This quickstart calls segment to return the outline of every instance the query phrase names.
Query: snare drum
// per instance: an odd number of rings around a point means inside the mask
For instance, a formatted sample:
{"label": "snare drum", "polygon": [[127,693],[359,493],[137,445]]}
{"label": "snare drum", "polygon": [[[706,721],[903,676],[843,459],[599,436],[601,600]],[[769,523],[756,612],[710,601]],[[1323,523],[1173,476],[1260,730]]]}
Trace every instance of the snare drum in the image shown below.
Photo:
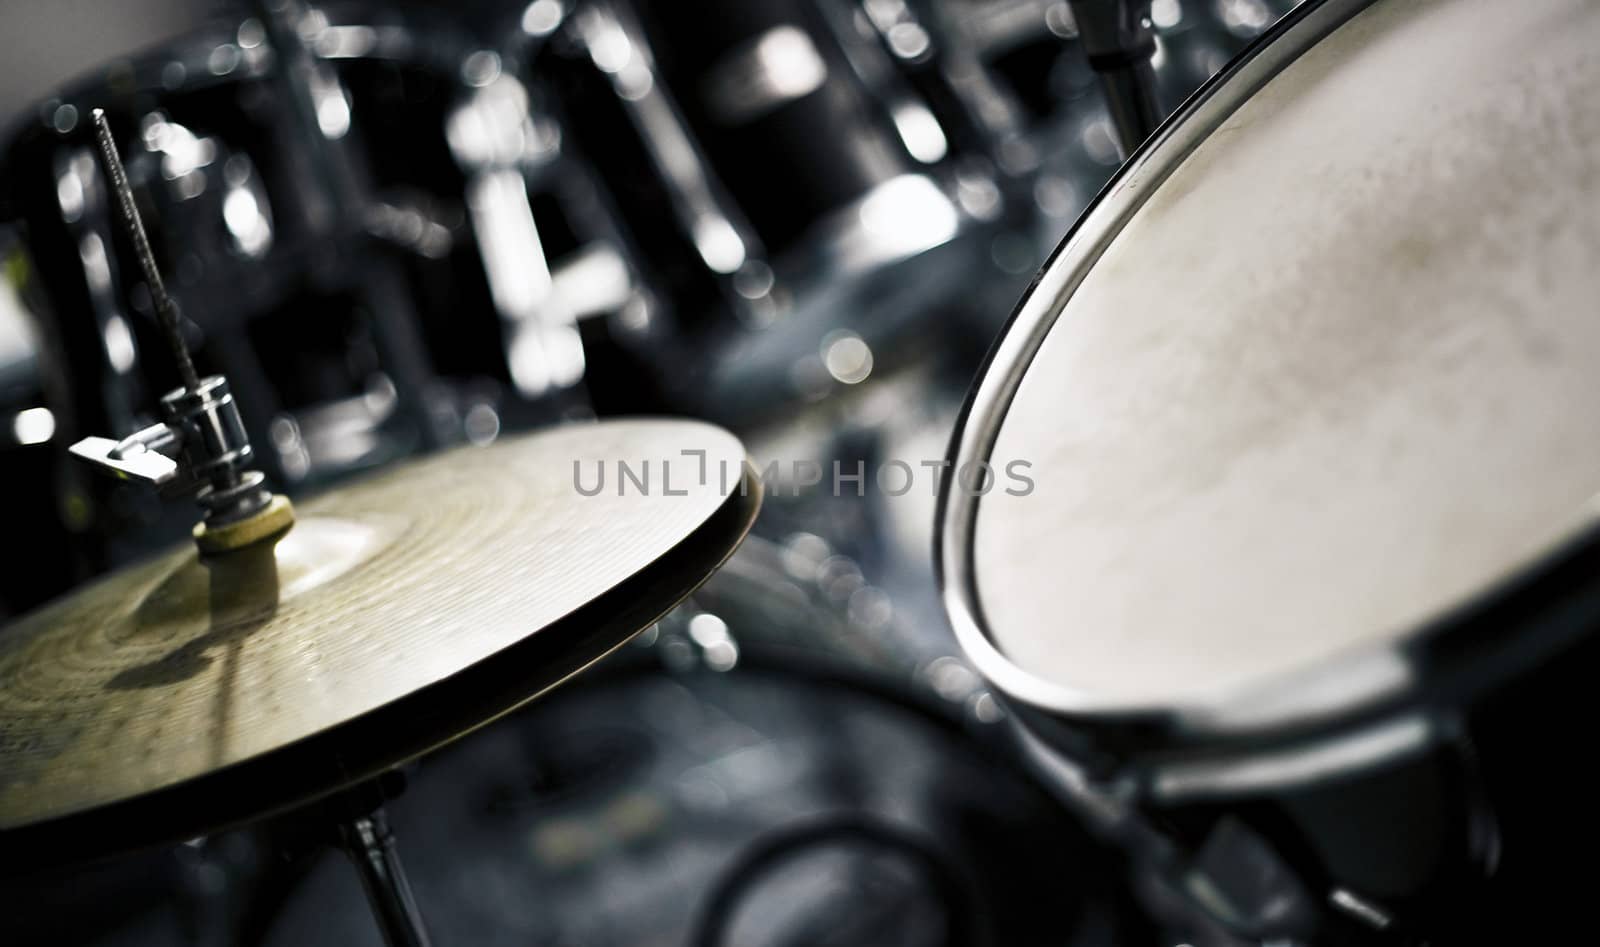
{"label": "snare drum", "polygon": [[[942,500],[939,550],[946,602],[965,650],[1015,708],[1021,744],[1074,797],[1135,839],[1168,875],[1238,931],[1257,937],[1317,938],[1348,932],[1506,943],[1578,916],[1598,833],[1584,785],[1586,742],[1562,737],[1590,720],[1584,687],[1595,672],[1600,606],[1595,494],[1600,482],[1600,322],[1594,315],[1600,280],[1600,7],[1580,2],[1322,0],[1301,6],[1187,104],[1131,161],[1063,243],[1015,314],[966,406]],[[1020,463],[1034,490],[1004,475]]]}

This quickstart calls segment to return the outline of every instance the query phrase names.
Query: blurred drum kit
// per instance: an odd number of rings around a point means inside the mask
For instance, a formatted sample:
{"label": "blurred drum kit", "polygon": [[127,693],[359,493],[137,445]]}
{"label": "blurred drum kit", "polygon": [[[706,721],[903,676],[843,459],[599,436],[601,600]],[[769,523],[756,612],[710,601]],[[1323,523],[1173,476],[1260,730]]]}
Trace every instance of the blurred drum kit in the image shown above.
{"label": "blurred drum kit", "polygon": [[[29,314],[1,371],[13,415],[7,510],[38,535],[3,594],[24,613],[0,631],[0,878],[266,826],[350,855],[383,940],[396,946],[474,929],[412,891],[389,815],[419,757],[446,758],[464,773],[499,773],[484,742],[547,743],[592,762],[627,744],[573,724],[617,703],[562,716],[560,695],[489,727],[599,661],[591,677],[615,686],[630,662],[791,676],[925,710],[961,747],[963,781],[989,766],[996,797],[962,809],[1025,836],[1054,819],[1061,844],[997,892],[994,866],[939,839],[824,819],[760,848],[726,874],[694,926],[694,943],[1483,943],[1551,938],[1581,917],[1591,875],[1580,863],[1599,844],[1580,750],[1553,734],[1585,720],[1587,680],[1599,665],[1600,10],[1583,0],[704,0],[691,14],[674,4],[584,0],[393,8],[265,0],[243,15],[117,62],[46,100],[10,130],[0,166],[6,298]],[[734,909],[745,888],[782,887],[782,858],[847,836],[922,923],[886,931],[845,910],[793,918],[786,940]],[[840,466],[906,460],[931,441],[943,472],[936,504],[770,481],[771,461]],[[703,754],[663,684],[632,687],[658,734],[658,757]],[[933,799],[931,778],[862,753],[845,783]],[[1128,897],[1151,922],[1135,930],[1065,904]],[[644,833],[659,805],[632,796],[613,821]],[[505,909],[506,935],[530,943],[536,910]],[[693,692],[730,708],[755,675]],[[537,835],[535,849],[569,862],[570,833]],[[829,696],[805,700],[806,715],[843,720]],[[547,790],[570,765],[526,765]],[[984,476],[1022,463],[1029,487]],[[923,834],[971,835],[959,816]]]}

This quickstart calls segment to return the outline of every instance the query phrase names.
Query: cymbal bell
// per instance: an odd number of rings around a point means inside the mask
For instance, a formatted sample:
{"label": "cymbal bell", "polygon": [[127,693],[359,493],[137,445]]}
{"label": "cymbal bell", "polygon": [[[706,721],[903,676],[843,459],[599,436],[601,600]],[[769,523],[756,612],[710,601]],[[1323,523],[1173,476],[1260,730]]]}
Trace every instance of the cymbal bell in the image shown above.
{"label": "cymbal bell", "polygon": [[[480,449],[464,448],[402,467],[299,504],[297,523],[280,541],[202,560],[191,543],[89,584],[0,630],[0,849],[6,860],[57,862],[201,834],[347,786],[463,735],[545,691],[626,641],[697,587],[740,543],[760,501],[739,441],[722,430],[695,421],[627,421],[562,427]],[[615,473],[618,460],[643,477],[644,490],[616,476],[596,495],[586,496],[598,463]]]}

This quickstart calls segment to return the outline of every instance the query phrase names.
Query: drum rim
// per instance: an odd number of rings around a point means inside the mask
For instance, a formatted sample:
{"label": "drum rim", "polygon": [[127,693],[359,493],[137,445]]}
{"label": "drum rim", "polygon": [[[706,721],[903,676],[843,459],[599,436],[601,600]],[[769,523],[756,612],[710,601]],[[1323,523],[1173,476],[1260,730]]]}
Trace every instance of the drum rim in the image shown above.
{"label": "drum rim", "polygon": [[[1456,657],[1444,638],[1475,638],[1485,621],[1528,593],[1571,581],[1558,566],[1600,557],[1600,526],[1591,519],[1557,542],[1543,556],[1393,641],[1354,648],[1323,662],[1260,678],[1232,690],[1214,690],[1173,703],[1111,701],[1033,674],[1012,661],[991,638],[978,593],[973,550],[979,498],[955,488],[954,477],[946,477],[939,496],[934,555],[941,596],[962,650],[992,684],[1013,700],[1061,718],[1095,724],[1123,723],[1138,729],[1143,740],[1186,743],[1258,737],[1267,732],[1316,728],[1357,717],[1366,722],[1441,697],[1458,698],[1465,688],[1482,687],[1483,671],[1450,673],[1435,694],[1425,695],[1421,676]],[[1268,29],[1173,112],[1111,178],[1044,263],[988,353],[959,415],[946,457],[952,470],[988,459],[1025,371],[1078,286],[1148,198],[1214,130],[1280,72],[1377,0],[1306,0]],[[1501,643],[1507,663],[1526,667],[1556,644]],[[1577,636],[1571,614],[1554,608],[1545,637],[1566,641]],[[1372,744],[1371,756],[1388,758],[1397,748]],[[1483,643],[1473,642],[1481,665]]]}

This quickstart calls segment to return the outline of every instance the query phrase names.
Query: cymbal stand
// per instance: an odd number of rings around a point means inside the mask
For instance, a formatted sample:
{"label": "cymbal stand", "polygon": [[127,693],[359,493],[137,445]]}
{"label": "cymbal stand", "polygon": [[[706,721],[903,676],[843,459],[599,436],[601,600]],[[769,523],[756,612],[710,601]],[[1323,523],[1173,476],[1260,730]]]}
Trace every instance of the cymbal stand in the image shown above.
{"label": "cymbal stand", "polygon": [[278,539],[295,522],[290,502],[266,489],[263,476],[253,465],[255,455],[226,379],[217,375],[199,377],[189,353],[176,304],[168,295],[104,110],[93,109],[93,127],[101,165],[129,241],[132,245],[161,328],[178,368],[182,384],[160,399],[164,420],[124,438],[86,437],[71,445],[71,453],[101,472],[156,487],[187,483],[205,515],[192,534],[202,555],[223,556]]}
{"label": "cymbal stand", "polygon": [[333,832],[332,843],[347,855],[357,870],[370,908],[388,947],[430,947],[431,941],[404,870],[383,802],[398,793],[401,783],[398,772],[336,795],[324,806],[324,816]]}
{"label": "cymbal stand", "polygon": [[1156,50],[1150,0],[1070,0],[1070,7],[1091,66],[1098,75],[1125,160],[1145,140],[1161,121],[1163,115],[1158,96],[1152,58]]}

